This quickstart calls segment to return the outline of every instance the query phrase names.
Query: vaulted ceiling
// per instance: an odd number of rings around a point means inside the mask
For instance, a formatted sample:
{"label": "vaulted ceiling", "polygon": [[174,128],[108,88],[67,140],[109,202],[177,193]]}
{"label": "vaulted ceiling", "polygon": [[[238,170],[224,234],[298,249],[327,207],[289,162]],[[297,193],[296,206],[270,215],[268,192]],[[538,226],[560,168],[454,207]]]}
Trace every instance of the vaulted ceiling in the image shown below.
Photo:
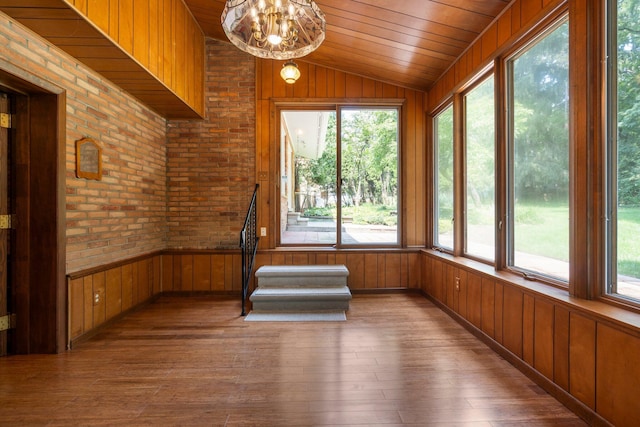
{"label": "vaulted ceiling", "polygon": [[[511,0],[315,0],[325,15],[327,24],[326,39],[319,48],[301,60],[314,64],[351,73],[408,88],[426,91],[458,57],[507,6]],[[203,30],[206,36],[223,41],[229,41],[221,28],[220,19],[226,0],[184,0]]]}

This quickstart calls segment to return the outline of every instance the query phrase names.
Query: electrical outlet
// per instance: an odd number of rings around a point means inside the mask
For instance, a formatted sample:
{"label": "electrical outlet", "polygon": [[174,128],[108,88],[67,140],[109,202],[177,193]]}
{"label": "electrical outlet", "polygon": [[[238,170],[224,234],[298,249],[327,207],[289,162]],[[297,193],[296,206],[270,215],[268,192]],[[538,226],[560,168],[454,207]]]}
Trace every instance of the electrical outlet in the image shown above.
{"label": "electrical outlet", "polygon": [[260,236],[262,237],[266,237],[267,235],[267,228],[265,227],[261,227],[260,230]]}
{"label": "electrical outlet", "polygon": [[101,300],[101,291],[100,293],[99,291],[94,293],[94,305],[99,305]]}
{"label": "electrical outlet", "polygon": [[457,277],[455,279],[455,289],[456,291],[460,291],[460,279],[461,278]]}

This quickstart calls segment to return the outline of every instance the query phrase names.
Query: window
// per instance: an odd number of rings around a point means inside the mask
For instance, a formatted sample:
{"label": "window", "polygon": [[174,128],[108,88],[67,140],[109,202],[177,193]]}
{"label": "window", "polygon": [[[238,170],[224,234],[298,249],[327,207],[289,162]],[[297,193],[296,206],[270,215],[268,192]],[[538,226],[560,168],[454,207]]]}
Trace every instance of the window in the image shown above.
{"label": "window", "polygon": [[399,244],[399,182],[398,157],[400,134],[400,107],[370,106],[334,106],[326,109],[304,110],[283,109],[281,113],[280,142],[280,168],[281,172],[280,199],[281,232],[279,244],[290,245],[386,246]]}
{"label": "window", "polygon": [[610,59],[608,81],[609,85],[608,98],[607,191],[607,293],[616,297],[640,299],[640,217],[640,87],[638,83],[640,64],[640,30],[638,26],[640,19],[640,10],[636,1],[628,0],[609,1],[609,32],[608,55]]}
{"label": "window", "polygon": [[492,75],[476,86],[470,91],[464,95],[465,145],[465,200],[465,254],[487,260],[493,261],[495,257],[495,135],[494,80]]}
{"label": "window", "polygon": [[434,155],[435,163],[434,169],[435,173],[434,181],[435,185],[435,202],[434,211],[436,215],[434,222],[434,245],[440,247],[453,250],[453,243],[454,175],[454,157],[453,118],[453,105],[450,105],[434,118],[434,131],[435,151]]}
{"label": "window", "polygon": [[337,216],[336,114],[334,110],[315,109],[317,110],[294,110],[281,112],[280,150],[280,219],[281,229],[280,238],[282,244],[335,244],[337,240],[337,225],[335,220]]}
{"label": "window", "polygon": [[509,163],[508,182],[508,250],[507,261],[508,265],[527,274],[541,275],[565,281],[569,278],[569,110],[568,23],[565,19],[546,32],[507,61]]}

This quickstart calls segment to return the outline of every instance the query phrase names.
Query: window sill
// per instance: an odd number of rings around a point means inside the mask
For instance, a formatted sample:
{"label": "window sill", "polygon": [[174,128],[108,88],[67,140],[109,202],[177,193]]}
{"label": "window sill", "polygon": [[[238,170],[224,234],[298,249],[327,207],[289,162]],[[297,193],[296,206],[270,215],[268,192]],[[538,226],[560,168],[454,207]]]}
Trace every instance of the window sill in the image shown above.
{"label": "window sill", "polygon": [[343,252],[387,252],[410,253],[420,252],[421,248],[405,248],[397,246],[368,246],[346,247],[338,248],[331,246],[279,246],[269,249],[259,249],[258,252],[332,252],[336,253]]}

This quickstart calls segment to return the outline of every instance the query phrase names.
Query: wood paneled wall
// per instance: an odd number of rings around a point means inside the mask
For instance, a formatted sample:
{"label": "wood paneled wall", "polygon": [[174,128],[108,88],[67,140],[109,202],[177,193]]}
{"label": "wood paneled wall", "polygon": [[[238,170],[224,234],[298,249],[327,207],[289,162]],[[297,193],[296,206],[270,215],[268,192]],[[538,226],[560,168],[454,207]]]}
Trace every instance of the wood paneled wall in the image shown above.
{"label": "wood paneled wall", "polygon": [[[204,33],[182,0],[39,0],[35,2],[3,2],[0,10],[21,23],[116,84],[165,117],[172,119],[201,119],[204,115]],[[58,70],[61,77],[65,77],[65,72]]]}
{"label": "wood paneled wall", "polygon": [[256,269],[263,265],[287,265],[344,264],[349,271],[348,284],[351,290],[396,289],[420,289],[421,270],[420,257],[419,252],[410,250],[386,251],[374,251],[360,250],[356,251],[298,250],[288,251],[279,250],[259,252],[256,259]]}
{"label": "wood paneled wall", "polygon": [[524,33],[535,22],[554,8],[564,2],[560,0],[515,0],[482,34],[430,89],[428,95],[428,111],[431,112],[450,96],[452,92],[487,65],[503,49]]}
{"label": "wood paneled wall", "polygon": [[159,252],[144,257],[140,257],[122,262],[75,273],[67,276],[69,302],[68,309],[69,344],[108,321],[138,305],[142,304],[161,292],[161,256]]}
{"label": "wood paneled wall", "polygon": [[256,67],[257,95],[256,116],[256,178],[260,185],[258,204],[258,214],[260,226],[268,228],[268,237],[261,239],[261,248],[275,248],[275,233],[277,229],[277,193],[276,193],[279,145],[272,135],[275,118],[272,110],[272,100],[285,100],[289,102],[327,102],[345,103],[381,99],[404,99],[402,131],[401,154],[402,233],[405,246],[423,246],[425,242],[425,152],[425,115],[426,93],[408,89],[303,62],[297,61],[301,74],[300,79],[294,84],[286,84],[279,75],[283,63],[279,61],[257,59]]}
{"label": "wood paneled wall", "polygon": [[[392,289],[420,288],[421,268],[419,251],[413,250],[381,251],[377,250],[339,251],[321,249],[317,250],[300,250],[296,249],[289,251],[280,249],[275,251],[261,251],[257,254],[254,271],[263,265],[287,265],[344,264],[349,270],[348,285],[353,290]],[[241,288],[241,254],[236,251],[164,251],[162,258],[162,292],[174,291],[185,292],[199,291],[220,292],[239,292]]]}
{"label": "wood paneled wall", "polygon": [[199,292],[203,291],[210,292],[230,292],[235,291],[240,292],[242,288],[241,264],[242,260],[240,252],[236,251],[186,251],[166,251],[162,257],[162,292]]}
{"label": "wood paneled wall", "polygon": [[640,317],[605,304],[568,298],[566,291],[535,284],[523,285],[521,279],[501,279],[489,268],[484,271],[468,267],[448,256],[425,251],[422,257],[424,277],[422,290],[445,306],[453,313],[466,321],[480,332],[552,383],[569,394],[587,408],[615,425],[622,426],[640,425],[640,414],[636,399],[640,392],[640,364],[636,363],[640,350],[640,319],[637,325],[624,325],[612,315],[616,312],[628,319]]}
{"label": "wood paneled wall", "polygon": [[198,112],[202,117],[204,114],[204,34],[182,0],[66,0],[137,61],[146,69]]}
{"label": "wood paneled wall", "polygon": [[[260,251],[257,256],[254,270],[263,265],[345,264],[349,270],[348,286],[353,290],[419,288],[421,276],[419,251],[411,250],[384,251],[374,250],[343,251],[323,250],[278,250],[276,251]],[[162,253],[161,262],[161,292],[239,292],[241,288],[241,254],[237,251],[169,250]],[[92,278],[99,273],[90,273]]]}

